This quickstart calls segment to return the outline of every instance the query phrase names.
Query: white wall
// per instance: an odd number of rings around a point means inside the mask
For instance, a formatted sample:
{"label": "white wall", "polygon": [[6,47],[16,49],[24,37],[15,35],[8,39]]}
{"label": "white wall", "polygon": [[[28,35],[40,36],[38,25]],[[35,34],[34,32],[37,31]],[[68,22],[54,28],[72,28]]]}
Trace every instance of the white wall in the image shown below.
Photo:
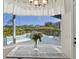
{"label": "white wall", "polygon": [[62,50],[65,54],[65,56],[66,54],[69,58],[74,59],[73,56],[73,0],[64,0],[64,12],[62,14],[62,20],[61,25],[62,23],[61,28],[61,38],[62,40],[61,39]]}

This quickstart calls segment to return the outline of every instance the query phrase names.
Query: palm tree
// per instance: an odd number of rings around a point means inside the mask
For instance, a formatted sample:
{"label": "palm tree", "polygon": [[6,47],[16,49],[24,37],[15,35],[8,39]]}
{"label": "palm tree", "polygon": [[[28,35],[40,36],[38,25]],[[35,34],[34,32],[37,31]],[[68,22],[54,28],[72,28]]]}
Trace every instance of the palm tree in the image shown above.
{"label": "palm tree", "polygon": [[34,32],[33,34],[32,32],[30,36],[31,38],[35,43],[34,48],[37,48],[37,42],[39,39],[40,43],[42,41],[41,38],[43,36],[41,32]]}

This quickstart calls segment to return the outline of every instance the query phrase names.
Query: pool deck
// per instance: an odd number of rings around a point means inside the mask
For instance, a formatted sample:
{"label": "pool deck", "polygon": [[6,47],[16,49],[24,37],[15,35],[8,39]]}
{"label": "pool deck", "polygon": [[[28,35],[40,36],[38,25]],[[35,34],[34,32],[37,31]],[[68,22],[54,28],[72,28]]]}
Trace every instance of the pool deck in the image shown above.
{"label": "pool deck", "polygon": [[[17,59],[15,58],[6,58],[7,54],[14,48],[16,47],[14,46],[23,45],[33,45],[34,44],[33,41],[26,41],[28,42],[23,42],[12,45],[7,46],[3,47],[3,59]],[[61,50],[61,46],[54,45],[52,44],[53,47],[59,52],[61,53],[62,51]],[[51,44],[47,44],[47,45],[51,45]],[[26,59],[26,58],[22,58],[25,59]],[[53,52],[53,51],[52,50],[52,52]],[[28,59],[29,58],[27,58],[27,59]],[[64,58],[63,57],[63,59],[64,59]],[[67,59],[68,59],[68,58],[67,57]]]}

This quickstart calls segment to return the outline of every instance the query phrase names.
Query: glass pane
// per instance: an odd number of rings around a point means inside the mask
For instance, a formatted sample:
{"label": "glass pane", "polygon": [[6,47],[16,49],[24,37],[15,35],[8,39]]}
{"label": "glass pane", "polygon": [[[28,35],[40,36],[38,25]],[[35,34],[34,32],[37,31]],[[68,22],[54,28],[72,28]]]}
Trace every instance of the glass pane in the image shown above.
{"label": "glass pane", "polygon": [[[60,18],[56,18],[59,16],[55,17],[57,16],[16,16],[15,20],[16,18],[16,25],[15,23],[16,27],[16,43],[20,43],[25,42],[28,44],[34,44],[34,40],[33,42],[32,38],[30,38],[32,32],[41,32],[43,36],[41,38],[41,42],[39,42],[39,37],[37,41],[38,41],[38,44],[47,44],[60,45],[61,40],[61,36],[60,33],[61,35],[60,25],[61,19]],[[12,19],[11,21],[12,14],[8,14],[4,13],[4,41],[3,39],[4,43],[3,41],[5,47],[5,45],[11,45],[13,42],[13,30]]]}

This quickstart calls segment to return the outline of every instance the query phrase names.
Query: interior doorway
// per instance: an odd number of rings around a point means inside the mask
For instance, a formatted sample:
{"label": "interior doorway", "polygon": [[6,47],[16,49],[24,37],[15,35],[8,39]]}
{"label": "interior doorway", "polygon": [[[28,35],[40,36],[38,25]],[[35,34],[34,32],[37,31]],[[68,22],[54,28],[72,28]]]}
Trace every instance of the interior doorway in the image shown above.
{"label": "interior doorway", "polygon": [[[73,31],[73,22],[74,24],[73,20],[74,22],[73,17],[73,7],[72,3],[73,5],[73,0],[61,0],[62,2],[60,5],[59,0],[54,1],[52,0],[52,3],[51,0],[48,1],[50,1],[48,5],[49,6],[44,7],[46,8],[40,7],[42,8],[37,7],[39,8],[35,7],[31,8],[32,6],[29,7],[29,5],[26,9],[26,5],[28,5],[23,2],[26,0],[20,1],[18,1],[17,4],[14,5],[17,7],[13,7],[14,3],[13,5],[13,1],[6,0],[5,3],[6,1],[5,6],[5,7],[8,6],[8,7],[12,7],[12,9],[7,8],[3,8],[5,9],[4,12],[10,12],[14,11],[14,13],[12,14],[17,15],[23,15],[23,16],[27,15],[28,17],[28,15],[33,16],[41,16],[39,15],[44,16],[49,15],[49,16],[53,15],[52,16],[60,14],[62,15],[61,20],[62,18],[61,25],[61,43],[62,49],[61,49],[68,57],[73,59],[73,55],[74,57],[73,52],[73,37],[75,36],[72,35]],[[22,2],[23,5],[21,5]],[[19,6],[20,5],[22,6]]]}

